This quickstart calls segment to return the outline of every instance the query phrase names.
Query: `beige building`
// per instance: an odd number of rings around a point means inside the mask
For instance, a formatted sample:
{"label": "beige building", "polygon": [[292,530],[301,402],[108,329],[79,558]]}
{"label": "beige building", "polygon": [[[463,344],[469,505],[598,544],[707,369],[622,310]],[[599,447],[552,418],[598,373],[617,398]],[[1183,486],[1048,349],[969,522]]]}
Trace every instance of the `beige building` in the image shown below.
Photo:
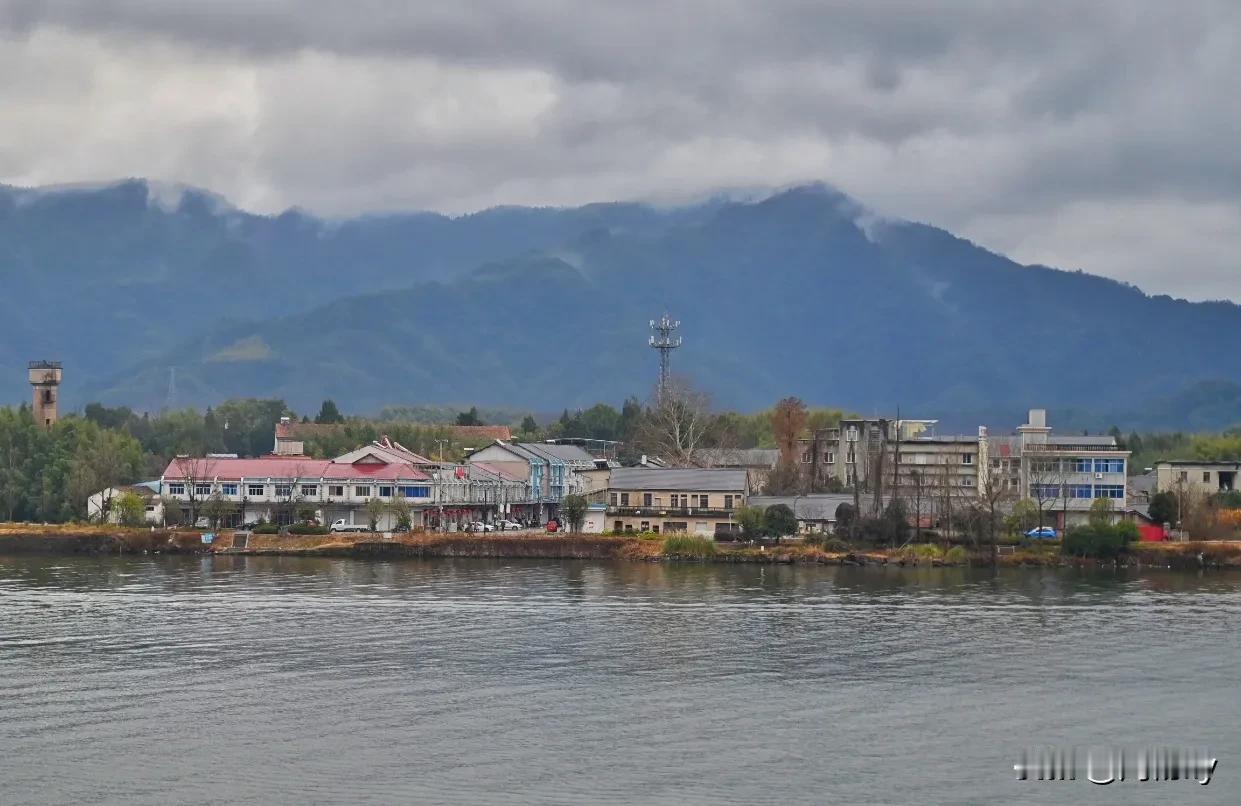
{"label": "beige building", "polygon": [[607,490],[601,494],[607,507],[607,528],[613,532],[689,533],[709,537],[722,533],[739,532],[735,519],[736,510],[745,505],[748,492],[747,473],[744,469],[634,468],[613,468]]}
{"label": "beige building", "polygon": [[1155,492],[1174,492],[1208,496],[1237,489],[1238,476],[1241,475],[1241,461],[1164,460],[1156,463],[1154,467],[1155,481]]}

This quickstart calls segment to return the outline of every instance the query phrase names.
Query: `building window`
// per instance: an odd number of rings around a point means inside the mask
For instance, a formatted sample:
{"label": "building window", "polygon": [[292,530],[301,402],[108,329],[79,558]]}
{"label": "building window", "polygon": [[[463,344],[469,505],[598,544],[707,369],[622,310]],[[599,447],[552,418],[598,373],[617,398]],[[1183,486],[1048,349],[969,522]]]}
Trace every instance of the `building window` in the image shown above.
{"label": "building window", "polygon": [[1123,459],[1096,459],[1094,462],[1094,471],[1106,473],[1125,473],[1125,463]]}
{"label": "building window", "polygon": [[401,494],[407,498],[430,498],[430,486],[403,486],[398,488]]}
{"label": "building window", "polygon": [[265,493],[265,486],[262,484],[247,484],[247,495],[253,497],[262,497]]}
{"label": "building window", "polygon": [[967,465],[972,465],[974,461],[974,455],[966,453],[967,454],[962,454],[962,464]]}
{"label": "building window", "polygon": [[344,497],[344,485],[328,485],[328,496]]}
{"label": "building window", "polygon": [[314,484],[300,484],[300,494],[304,497],[314,497],[318,495],[318,485]]}
{"label": "building window", "polygon": [[620,499],[620,505],[627,507],[630,505],[630,497],[628,493],[621,493]]}
{"label": "building window", "polygon": [[972,479],[968,477],[962,477],[960,480],[960,486],[964,487],[968,487],[973,486],[974,483]]}
{"label": "building window", "polygon": [[835,457],[834,452],[827,452],[824,457],[825,463],[830,464],[835,464]]}
{"label": "building window", "polygon": [[1211,475],[1210,471],[1204,471],[1202,475],[1203,475],[1202,481],[1205,483],[1209,483],[1211,480]]}
{"label": "building window", "polygon": [[697,506],[704,509],[709,507],[709,495],[704,494],[696,496],[698,502]]}
{"label": "building window", "polygon": [[221,487],[222,494],[228,496],[236,496],[238,493],[238,484],[234,483],[223,483]]}
{"label": "building window", "polygon": [[1077,458],[1069,460],[1072,472],[1079,473],[1089,473],[1092,469],[1092,460],[1088,458]]}
{"label": "building window", "polygon": [[393,486],[387,485],[381,485],[378,489],[378,496],[382,498],[391,498],[393,495]]}
{"label": "building window", "polygon": [[180,496],[185,494],[185,485],[182,483],[168,483],[168,491],[170,495],[176,495]]}
{"label": "building window", "polygon": [[724,505],[725,509],[732,509],[734,506],[734,500],[735,496],[727,494],[724,497]]}
{"label": "building window", "polygon": [[610,503],[613,507],[618,505],[618,493],[610,493]]}
{"label": "building window", "polygon": [[648,507],[652,506],[652,493],[643,493],[643,506]]}
{"label": "building window", "polygon": [[292,484],[275,484],[275,496],[281,498],[287,498],[291,497],[293,488]]}
{"label": "building window", "polygon": [[1188,480],[1188,471],[1180,471],[1178,475],[1178,479],[1183,482]]}
{"label": "building window", "polygon": [[369,498],[370,496],[371,489],[369,485],[355,485],[355,497],[362,498]]}
{"label": "building window", "polygon": [[1067,488],[1067,497],[1071,499],[1089,499],[1093,497],[1092,493],[1092,489],[1090,485],[1069,485]]}
{"label": "building window", "polygon": [[1123,499],[1125,489],[1123,485],[1095,485],[1095,498]]}
{"label": "building window", "polygon": [[1050,484],[1030,484],[1030,493],[1031,497],[1037,500],[1046,500],[1058,498],[1061,493],[1061,489],[1059,485]]}
{"label": "building window", "polygon": [[194,486],[195,494],[198,496],[209,496],[212,492],[212,483],[195,483]]}

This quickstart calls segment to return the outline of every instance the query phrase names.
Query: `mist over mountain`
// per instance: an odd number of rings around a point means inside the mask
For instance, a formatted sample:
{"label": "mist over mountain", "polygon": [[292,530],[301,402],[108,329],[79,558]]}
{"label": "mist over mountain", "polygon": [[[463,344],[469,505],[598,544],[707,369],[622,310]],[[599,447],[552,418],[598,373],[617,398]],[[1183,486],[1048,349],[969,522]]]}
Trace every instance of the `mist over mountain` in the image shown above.
{"label": "mist over mountain", "polygon": [[331,396],[347,411],[416,403],[473,403],[550,410],[649,393],[657,360],[646,344],[647,321],[666,310],[681,320],[685,344],[673,355],[674,369],[709,390],[719,404],[753,410],[791,393],[815,403],[960,421],[1011,426],[1033,404],[1064,410],[1085,428],[1120,419],[1122,427],[1217,427],[1241,422],[1241,354],[1226,348],[1241,336],[1241,308],[1229,303],[1195,303],[1146,295],[1132,286],[1087,274],[1019,264],[931,226],[882,218],[829,187],[806,185],[756,201],[716,201],[667,209],[638,204],[604,204],[568,209],[503,208],[455,218],[423,213],[328,221],[293,211],[274,217],[253,216],[193,188],[173,194],[137,180],[99,188],[33,191],[0,187],[0,267],[11,291],[0,303],[5,338],[0,343],[0,388],[11,401],[25,398],[23,363],[30,358],[61,358],[66,364],[66,402],[93,400],[156,410],[168,403],[170,369],[176,367],[176,405],[206,405],[234,395],[281,396],[304,410]]}

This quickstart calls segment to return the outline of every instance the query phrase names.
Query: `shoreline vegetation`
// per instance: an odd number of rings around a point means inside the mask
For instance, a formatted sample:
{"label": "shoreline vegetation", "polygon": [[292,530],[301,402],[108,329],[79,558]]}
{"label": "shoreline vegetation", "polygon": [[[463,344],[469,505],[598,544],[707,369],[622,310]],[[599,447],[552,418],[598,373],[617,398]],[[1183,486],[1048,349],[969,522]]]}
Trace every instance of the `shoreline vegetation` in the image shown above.
{"label": "shoreline vegetation", "polygon": [[[145,554],[266,555],[388,559],[411,558],[584,559],[648,562],[688,562],[920,567],[985,567],[990,563],[989,549],[957,547],[945,551],[937,544],[918,544],[900,548],[840,547],[829,550],[796,542],[759,546],[734,546],[686,535],[649,536],[553,535],[497,535],[408,533],[387,538],[376,534],[286,535],[249,534],[243,544],[232,531],[219,533],[210,545],[204,544],[199,531],[134,529],[87,525],[38,525],[0,523],[0,555],[34,553],[65,555]],[[1203,541],[1179,543],[1141,543],[1130,546],[1119,558],[1103,560],[1064,555],[1056,545],[1015,547],[997,557],[1001,567],[1049,568],[1054,567],[1143,567],[1182,570],[1241,568],[1241,541]]]}

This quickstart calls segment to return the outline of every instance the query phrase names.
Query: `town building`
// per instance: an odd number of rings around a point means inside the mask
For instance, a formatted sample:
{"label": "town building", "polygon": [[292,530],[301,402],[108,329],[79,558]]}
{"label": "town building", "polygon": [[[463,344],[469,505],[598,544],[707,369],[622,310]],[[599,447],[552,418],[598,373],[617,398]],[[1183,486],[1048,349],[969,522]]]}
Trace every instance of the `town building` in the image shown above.
{"label": "town building", "polygon": [[599,479],[592,480],[592,474],[607,467],[605,462],[602,467],[596,458],[577,445],[548,443],[513,443],[497,440],[492,444],[471,453],[466,461],[470,465],[482,465],[495,468],[527,483],[527,498],[536,505],[529,515],[530,522],[541,524],[555,516],[565,496],[571,494],[584,494],[589,488],[602,489]]}
{"label": "town building", "polygon": [[298,455],[272,455],[250,459],[231,457],[178,457],[171,461],[160,480],[160,493],[169,509],[174,505],[192,518],[217,517],[227,527],[265,521],[285,526],[307,515],[327,525],[341,519],[350,524],[365,525],[374,517],[380,530],[392,530],[407,514],[411,526],[455,530],[475,521],[489,521],[534,511],[539,502],[530,500],[526,481],[482,462],[472,465],[433,462],[384,437],[334,459],[315,459]]}
{"label": "town building", "polygon": [[1241,477],[1241,461],[1164,460],[1154,463],[1154,492],[1173,492],[1179,494],[1190,494],[1196,497],[1205,497],[1236,490],[1239,477]]}
{"label": "town building", "polygon": [[781,452],[777,449],[751,448],[746,449],[711,448],[698,450],[694,455],[694,461],[699,467],[714,468],[741,469],[747,471],[749,490],[761,490],[766,486],[769,476],[779,463]]}
{"label": "town building", "polygon": [[735,533],[738,529],[735,518],[737,509],[745,505],[749,490],[746,470],[736,469],[712,469],[631,467],[613,469],[606,491],[594,494],[607,504],[607,518],[611,532],[689,533],[710,537],[722,532]]}
{"label": "town building", "polygon": [[122,495],[133,494],[144,502],[144,522],[151,525],[162,525],[164,521],[164,507],[159,495],[159,480],[154,480],[130,485],[123,485],[107,488],[88,497],[86,504],[88,520],[95,522],[120,523],[120,514],[115,504]]}
{"label": "town building", "polygon": [[1106,498],[1114,511],[1120,514],[1129,508],[1127,492],[1127,466],[1130,452],[1121,448],[1114,437],[1105,435],[1053,435],[1044,409],[1031,409],[1026,423],[1018,427],[1016,436],[987,437],[987,470],[981,478],[985,486],[1008,490],[1012,498],[1030,501],[1044,514],[1046,524],[1060,529],[1086,522],[1094,501]]}
{"label": "town building", "polygon": [[787,506],[793,512],[798,524],[798,530],[801,535],[835,533],[842,507],[849,510],[855,506],[852,494],[836,493],[813,493],[815,494],[777,496],[755,495],[748,498],[747,505],[765,508],[777,505]]}

